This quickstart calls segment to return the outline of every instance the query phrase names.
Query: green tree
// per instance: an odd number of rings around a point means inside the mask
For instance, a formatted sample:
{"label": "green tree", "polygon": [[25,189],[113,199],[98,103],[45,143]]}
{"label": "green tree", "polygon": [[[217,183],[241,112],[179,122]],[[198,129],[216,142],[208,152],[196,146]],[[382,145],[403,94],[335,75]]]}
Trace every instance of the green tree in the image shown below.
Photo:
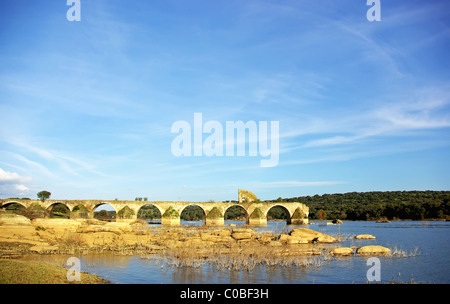
{"label": "green tree", "polygon": [[41,191],[37,193],[37,197],[43,202],[48,199],[50,198],[51,194],[50,192],[44,190],[42,191]]}

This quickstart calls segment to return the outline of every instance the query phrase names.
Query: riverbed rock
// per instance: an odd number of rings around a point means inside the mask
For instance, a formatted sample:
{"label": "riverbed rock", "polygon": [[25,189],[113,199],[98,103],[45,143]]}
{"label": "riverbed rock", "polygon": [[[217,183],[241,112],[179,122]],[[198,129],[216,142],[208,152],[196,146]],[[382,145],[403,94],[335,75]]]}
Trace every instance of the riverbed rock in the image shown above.
{"label": "riverbed rock", "polygon": [[231,237],[236,240],[251,239],[253,235],[251,233],[243,232],[234,232],[236,233],[232,233]]}
{"label": "riverbed rock", "polygon": [[353,249],[349,247],[339,247],[334,249],[329,253],[332,255],[336,255],[345,256],[352,255],[353,253]]}
{"label": "riverbed rock", "polygon": [[119,239],[122,244],[127,245],[140,245],[142,246],[153,242],[153,234],[150,232],[146,233],[142,233],[140,234],[132,233],[123,233]]}
{"label": "riverbed rock", "polygon": [[34,252],[39,254],[50,253],[57,251],[59,249],[58,246],[54,246],[47,244],[41,244],[39,245],[35,245],[29,248],[30,252]]}
{"label": "riverbed rock", "polygon": [[[287,241],[286,243],[291,245],[292,244],[306,244],[310,241],[306,238],[300,237],[289,235],[288,236]],[[314,238],[313,241],[311,242],[314,242]]]}
{"label": "riverbed rock", "polygon": [[106,224],[105,223],[104,228],[109,230],[110,231],[128,232],[132,232],[133,230],[129,223],[125,222],[110,222]]}
{"label": "riverbed rock", "polygon": [[231,236],[231,231],[228,229],[222,229],[224,230],[220,230],[213,232],[213,234],[218,236],[225,237]]}
{"label": "riverbed rock", "polygon": [[382,246],[374,245],[368,245],[370,246],[365,246],[361,247],[357,250],[357,254],[362,255],[382,255],[391,254],[391,250],[388,248]]}
{"label": "riverbed rock", "polygon": [[0,213],[0,226],[31,226],[31,221],[27,218],[24,216],[19,215],[15,214],[4,213]]}
{"label": "riverbed rock", "polygon": [[271,242],[267,244],[267,246],[274,247],[281,247],[283,245],[282,242],[278,241],[271,241]]}
{"label": "riverbed rock", "polygon": [[259,235],[257,238],[260,243],[263,244],[267,244],[271,242],[271,241],[275,239],[275,236],[270,234],[262,234],[264,235]]}
{"label": "riverbed rock", "polygon": [[236,240],[249,239],[254,238],[255,236],[255,232],[251,229],[246,229],[242,228],[240,229],[233,229],[232,232],[231,237]]}
{"label": "riverbed rock", "polygon": [[317,241],[321,243],[333,243],[337,241],[335,238],[329,235],[309,229],[305,228],[297,228],[293,230],[288,234],[292,237],[292,238],[297,239],[299,243],[304,242],[312,242],[313,240]]}
{"label": "riverbed rock", "polygon": [[0,213],[0,242],[19,243],[27,243],[35,245],[41,243],[42,241],[39,236],[36,232],[35,227],[31,226],[31,221],[26,217],[14,214]]}
{"label": "riverbed rock", "polygon": [[31,222],[34,227],[39,227],[39,229],[54,229],[52,230],[59,231],[66,230],[75,232],[76,230],[82,226],[81,222],[76,220],[68,219],[60,219],[36,218],[38,219],[33,219]]}
{"label": "riverbed rock", "polygon": [[118,234],[113,232],[95,232],[93,233],[82,233],[78,234],[79,236],[80,242],[88,246],[88,247],[105,246],[110,246],[112,247],[118,244],[118,242],[120,239]]}
{"label": "riverbed rock", "polygon": [[368,234],[363,234],[355,236],[355,239],[376,239],[376,237],[372,235]]}

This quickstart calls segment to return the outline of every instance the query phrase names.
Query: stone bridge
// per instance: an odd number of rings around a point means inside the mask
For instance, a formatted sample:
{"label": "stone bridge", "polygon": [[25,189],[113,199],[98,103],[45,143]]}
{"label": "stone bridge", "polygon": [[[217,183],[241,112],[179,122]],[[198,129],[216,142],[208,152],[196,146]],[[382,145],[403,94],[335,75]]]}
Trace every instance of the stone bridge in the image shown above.
{"label": "stone bridge", "polygon": [[152,205],[156,207],[161,213],[161,224],[171,226],[180,225],[180,216],[185,207],[194,206],[200,207],[204,212],[206,216],[205,225],[224,225],[224,216],[227,209],[233,206],[239,206],[246,212],[247,224],[252,225],[267,225],[267,215],[270,209],[276,206],[282,207],[286,211],[288,224],[308,224],[309,209],[306,205],[296,202],[277,202],[273,203],[265,202],[261,202],[252,192],[239,189],[238,194],[238,202],[194,202],[172,201],[124,201],[114,200],[110,201],[98,200],[48,200],[42,201],[38,200],[6,199],[0,200],[0,209],[5,208],[13,204],[18,204],[26,208],[41,208],[46,211],[51,212],[54,206],[61,204],[67,207],[70,214],[70,218],[93,218],[96,208],[105,204],[109,204],[116,212],[116,221],[132,221],[137,219],[138,212],[143,206]]}

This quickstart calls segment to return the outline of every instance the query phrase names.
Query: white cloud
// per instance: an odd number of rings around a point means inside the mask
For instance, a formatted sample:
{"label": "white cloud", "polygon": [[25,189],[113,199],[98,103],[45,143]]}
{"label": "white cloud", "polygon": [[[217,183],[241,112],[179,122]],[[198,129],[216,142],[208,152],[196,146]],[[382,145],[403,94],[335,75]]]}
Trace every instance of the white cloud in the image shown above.
{"label": "white cloud", "polygon": [[31,177],[25,176],[21,176],[18,174],[14,172],[9,172],[4,170],[0,168],[0,183],[22,183],[31,181]]}
{"label": "white cloud", "polygon": [[22,176],[17,173],[13,172],[6,171],[0,168],[0,196],[14,196],[28,194],[30,188],[23,184],[31,181],[31,177],[27,176]]}
{"label": "white cloud", "polygon": [[23,185],[19,184],[18,184],[14,186],[15,189],[21,192],[25,192],[29,190],[29,188]]}

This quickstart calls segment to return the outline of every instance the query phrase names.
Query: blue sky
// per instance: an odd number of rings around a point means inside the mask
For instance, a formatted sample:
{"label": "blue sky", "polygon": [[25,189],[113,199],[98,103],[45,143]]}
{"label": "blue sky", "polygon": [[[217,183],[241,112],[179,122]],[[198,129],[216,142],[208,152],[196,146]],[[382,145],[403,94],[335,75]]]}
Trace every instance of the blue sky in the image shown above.
{"label": "blue sky", "polygon": [[[381,0],[381,22],[368,22],[366,1],[294,0],[203,1],[191,0],[157,1],[81,0],[81,22],[66,20],[66,0],[50,1],[6,0],[0,2],[0,199],[15,196],[35,198],[39,190],[49,190],[55,199],[115,199],[132,200],[136,197],[146,197],[150,200],[181,200],[197,201],[237,199],[237,188],[251,190],[262,199],[357,191],[429,190],[449,190],[450,180],[450,6],[448,1]],[[194,113],[202,113],[203,121],[279,121],[279,161],[277,167],[260,167],[261,157],[175,156],[171,153],[171,144],[176,135],[171,133],[171,125],[179,119],[193,123]]]}

